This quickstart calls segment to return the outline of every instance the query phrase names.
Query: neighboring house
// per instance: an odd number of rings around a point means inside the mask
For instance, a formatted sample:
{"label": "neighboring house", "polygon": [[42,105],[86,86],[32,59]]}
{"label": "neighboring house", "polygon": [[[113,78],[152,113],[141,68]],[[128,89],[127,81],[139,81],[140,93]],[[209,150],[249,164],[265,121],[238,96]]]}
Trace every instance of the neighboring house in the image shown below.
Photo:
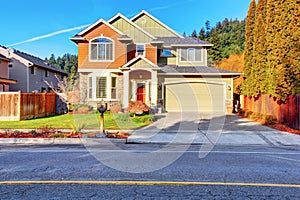
{"label": "neighboring house", "polygon": [[9,85],[11,84],[15,84],[18,82],[15,80],[9,79],[9,68],[11,60],[4,56],[5,55],[0,54],[0,92],[5,92],[9,91]]}
{"label": "neighboring house", "polygon": [[17,84],[11,85],[10,87],[10,91],[35,92],[50,92],[51,88],[46,82],[55,88],[58,88],[58,79],[61,80],[69,74],[63,70],[57,68],[47,63],[43,60],[39,58],[20,51],[9,48],[3,47],[5,46],[0,46],[0,53],[10,59],[9,74],[9,78],[12,79],[17,80]]}
{"label": "neighboring house", "polygon": [[151,106],[161,106],[168,112],[188,111],[211,112],[224,112],[226,109],[232,111],[233,89],[233,78],[240,75],[240,73],[207,67],[207,52],[213,45],[195,38],[182,36],[154,17],[145,11],[143,11],[130,19],[127,18],[121,14],[118,14],[107,21],[101,19],[80,32],[70,39],[78,45],[78,70],[80,77],[81,98],[83,102],[87,102],[94,105],[102,99],[110,103],[116,102],[121,104],[123,108],[127,108],[130,101],[141,101]]}

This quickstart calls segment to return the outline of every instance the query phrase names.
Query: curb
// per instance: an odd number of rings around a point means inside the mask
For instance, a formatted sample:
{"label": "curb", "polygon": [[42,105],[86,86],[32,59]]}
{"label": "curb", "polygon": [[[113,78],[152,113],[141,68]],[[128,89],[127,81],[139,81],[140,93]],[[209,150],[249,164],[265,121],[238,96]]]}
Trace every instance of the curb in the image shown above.
{"label": "curb", "polygon": [[0,145],[20,144],[26,144],[30,145],[34,144],[39,145],[82,145],[86,143],[86,142],[101,143],[106,143],[109,141],[115,143],[126,143],[126,139],[107,138],[101,137],[103,138],[0,138]]}

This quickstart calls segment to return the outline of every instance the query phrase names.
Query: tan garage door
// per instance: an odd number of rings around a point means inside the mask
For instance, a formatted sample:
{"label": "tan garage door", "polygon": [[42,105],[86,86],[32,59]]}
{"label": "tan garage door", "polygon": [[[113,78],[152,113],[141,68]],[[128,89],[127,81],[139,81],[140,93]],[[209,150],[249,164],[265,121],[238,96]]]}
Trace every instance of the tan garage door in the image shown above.
{"label": "tan garage door", "polygon": [[225,87],[223,84],[201,83],[180,83],[174,84],[166,85],[166,96],[165,94],[166,110],[169,112],[225,112]]}

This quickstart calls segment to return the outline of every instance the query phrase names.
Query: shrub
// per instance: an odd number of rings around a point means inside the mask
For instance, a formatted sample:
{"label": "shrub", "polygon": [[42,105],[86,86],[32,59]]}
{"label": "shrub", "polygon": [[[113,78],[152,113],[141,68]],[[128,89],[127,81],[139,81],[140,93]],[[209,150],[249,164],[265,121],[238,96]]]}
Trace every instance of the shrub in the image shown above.
{"label": "shrub", "polygon": [[121,112],[122,112],[122,107],[119,105],[114,105],[110,107],[110,113],[113,114],[117,114]]}
{"label": "shrub", "polygon": [[149,112],[150,108],[144,103],[140,101],[136,101],[138,102],[130,102],[129,106],[127,110],[129,111],[127,112],[133,113],[135,115],[141,115],[145,113]]}

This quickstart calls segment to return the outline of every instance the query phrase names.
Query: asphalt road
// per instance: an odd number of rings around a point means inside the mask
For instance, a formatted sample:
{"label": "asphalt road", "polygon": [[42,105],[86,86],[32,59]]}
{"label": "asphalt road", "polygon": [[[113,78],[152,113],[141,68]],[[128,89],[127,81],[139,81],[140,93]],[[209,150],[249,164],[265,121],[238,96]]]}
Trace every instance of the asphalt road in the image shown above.
{"label": "asphalt road", "polygon": [[[111,150],[108,145],[103,144],[101,147],[97,146],[87,148],[79,145],[43,146],[8,146],[0,146],[0,199],[300,199],[300,148],[291,146],[274,147],[266,146],[217,146],[203,158],[198,157],[202,145],[194,145],[183,151],[183,146],[175,145],[161,151],[166,146],[158,145],[116,144],[120,150]],[[154,158],[149,158],[149,162],[140,163],[142,159],[137,159],[135,164],[130,158],[128,162],[120,157],[126,157],[124,149],[138,158],[146,153],[157,152]],[[147,171],[147,166],[158,166],[160,162],[162,167],[156,170],[142,173],[129,173],[125,171],[133,166],[139,166]],[[172,156],[176,157],[179,153],[183,153],[176,161],[165,166],[164,161]],[[114,164],[122,167],[118,170],[111,168]],[[98,157],[98,154],[107,155]]]}

